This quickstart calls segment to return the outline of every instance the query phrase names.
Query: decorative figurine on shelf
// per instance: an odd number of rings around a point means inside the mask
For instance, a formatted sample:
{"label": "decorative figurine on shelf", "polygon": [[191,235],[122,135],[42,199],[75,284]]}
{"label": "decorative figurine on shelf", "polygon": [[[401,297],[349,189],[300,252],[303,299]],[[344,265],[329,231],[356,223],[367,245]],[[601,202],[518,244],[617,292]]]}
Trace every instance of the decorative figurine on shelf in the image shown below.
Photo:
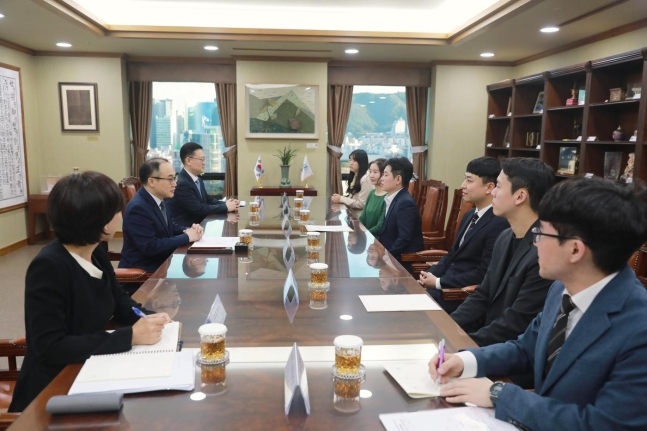
{"label": "decorative figurine on shelf", "polygon": [[635,157],[635,153],[629,153],[628,158],[627,165],[624,171],[620,178],[626,183],[632,183],[633,181],[633,174]]}
{"label": "decorative figurine on shelf", "polygon": [[637,130],[635,130],[634,134],[630,137],[629,142],[637,142]]}
{"label": "decorative figurine on shelf", "polygon": [[573,106],[577,104],[576,89],[574,88],[572,89],[571,90],[571,97],[566,100],[566,106]]}
{"label": "decorative figurine on shelf", "polygon": [[609,102],[617,102],[625,99],[625,93],[623,89],[621,88],[613,88],[609,90],[610,92]]}
{"label": "decorative figurine on shelf", "polygon": [[572,139],[577,139],[577,137],[581,136],[582,132],[582,124],[575,120],[574,123],[573,130],[573,134]]}
{"label": "decorative figurine on shelf", "polygon": [[619,125],[617,129],[613,132],[612,137],[615,142],[623,141],[625,137],[625,133],[621,126]]}

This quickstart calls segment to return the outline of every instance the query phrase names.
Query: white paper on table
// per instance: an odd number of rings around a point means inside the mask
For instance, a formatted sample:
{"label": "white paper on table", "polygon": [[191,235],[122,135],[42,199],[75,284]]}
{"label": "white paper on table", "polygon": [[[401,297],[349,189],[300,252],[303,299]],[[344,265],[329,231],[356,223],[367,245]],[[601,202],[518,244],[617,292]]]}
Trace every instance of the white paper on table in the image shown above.
{"label": "white paper on table", "polygon": [[314,232],[354,232],[349,226],[345,224],[339,225],[305,225],[308,232]]}
{"label": "white paper on table", "polygon": [[192,248],[205,248],[222,247],[229,248],[233,249],[236,243],[239,242],[239,237],[204,237],[199,240],[193,243]]}
{"label": "white paper on table", "polygon": [[379,415],[380,420],[387,431],[427,431],[433,428],[434,431],[517,431],[516,427],[506,422],[499,420],[494,417],[495,413],[493,409],[489,409],[477,407],[459,407],[459,408],[428,410],[425,411],[384,414]]}
{"label": "white paper on table", "polygon": [[426,294],[403,294],[401,295],[359,295],[360,299],[368,312],[403,311],[438,311],[442,308],[437,304]]}
{"label": "white paper on table", "polygon": [[428,363],[419,363],[396,363],[386,364],[385,368],[408,395],[412,398],[423,398],[440,396],[441,385],[438,385],[430,376]]}

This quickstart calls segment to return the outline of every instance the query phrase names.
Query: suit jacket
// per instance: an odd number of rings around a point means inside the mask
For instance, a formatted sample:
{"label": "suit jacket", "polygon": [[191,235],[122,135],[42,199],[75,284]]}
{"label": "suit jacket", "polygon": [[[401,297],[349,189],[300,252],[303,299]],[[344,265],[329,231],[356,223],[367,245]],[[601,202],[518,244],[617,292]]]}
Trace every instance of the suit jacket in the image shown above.
{"label": "suit jacket", "polygon": [[533,243],[531,229],[539,224],[538,220],[527,232],[508,264],[507,259],[512,245],[513,233],[511,228],[503,231],[494,245],[493,256],[483,281],[465,301],[451,316],[470,336],[480,347],[516,339],[543,308],[546,297],[552,281],[542,279],[539,275],[539,268],[537,250]]}
{"label": "suit jacket", "polygon": [[153,273],[173,252],[176,248],[189,243],[189,236],[182,232],[186,227],[181,227],[173,222],[171,213],[168,204],[166,210],[168,223],[165,223],[159,207],[148,191],[143,186],[128,204],[124,213],[123,226],[123,245],[119,267],[140,268]]}
{"label": "suit jacket", "polygon": [[421,220],[419,211],[413,198],[406,189],[402,189],[395,197],[390,206],[384,220],[382,230],[379,236],[379,241],[395,258],[399,260],[402,253],[415,252],[424,249],[424,245],[422,235]]}
{"label": "suit jacket", "polygon": [[186,170],[182,169],[178,176],[174,197],[168,200],[173,218],[179,225],[190,226],[195,223],[200,223],[208,214],[225,213],[228,211],[226,204],[220,201],[216,198],[207,194],[203,181],[199,178],[200,192]]}
{"label": "suit jacket", "polygon": [[559,313],[564,284],[558,281],[551,288],[544,308],[519,339],[502,344],[472,351],[477,359],[479,376],[490,375],[506,375],[521,372],[534,372],[535,392],[528,392],[515,385],[505,385],[499,396],[496,408],[496,418],[537,431],[548,430],[647,430],[647,410],[643,407],[647,396],[647,318],[647,292],[629,266],[625,266],[599,293],[566,340],[548,374],[544,376],[550,333]]}
{"label": "suit jacket", "polygon": [[[465,233],[476,209],[472,209],[465,214],[459,226],[454,244],[445,256],[436,264],[427,270],[437,277],[441,277],[441,288],[459,288],[478,284],[483,281],[492,257],[492,251],[496,240],[503,230],[509,228],[509,224],[506,219],[494,215],[491,207],[481,217],[471,230]],[[465,235],[462,245],[460,239]]]}

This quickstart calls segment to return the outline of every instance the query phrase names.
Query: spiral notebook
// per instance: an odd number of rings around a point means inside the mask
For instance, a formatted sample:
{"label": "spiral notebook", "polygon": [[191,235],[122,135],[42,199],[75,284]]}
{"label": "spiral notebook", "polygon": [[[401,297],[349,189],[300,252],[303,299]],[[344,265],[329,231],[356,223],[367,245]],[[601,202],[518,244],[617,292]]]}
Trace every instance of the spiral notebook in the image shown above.
{"label": "spiral notebook", "polygon": [[173,322],[165,325],[160,342],[153,345],[135,345],[130,351],[121,353],[91,356],[84,364],[76,379],[79,383],[118,380],[170,377],[173,371],[173,367],[181,326],[180,322]]}

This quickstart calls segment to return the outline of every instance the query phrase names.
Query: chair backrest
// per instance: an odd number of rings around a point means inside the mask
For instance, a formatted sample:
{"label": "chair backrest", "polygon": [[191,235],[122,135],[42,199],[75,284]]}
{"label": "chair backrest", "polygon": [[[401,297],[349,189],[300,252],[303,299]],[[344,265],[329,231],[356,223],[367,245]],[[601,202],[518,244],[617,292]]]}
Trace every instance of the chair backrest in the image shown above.
{"label": "chair backrest", "polygon": [[445,233],[446,246],[448,251],[452,246],[455,240],[458,231],[458,227],[466,212],[473,208],[473,204],[464,201],[462,197],[462,189],[455,189],[453,197],[452,206],[450,210]]}
{"label": "chair backrest", "polygon": [[141,188],[141,183],[138,177],[126,177],[119,183],[119,187],[124,197],[124,211],[125,207],[135,195],[137,191]]}
{"label": "chair backrest", "polygon": [[416,197],[417,186],[418,182],[412,179],[409,183],[408,190],[409,194],[416,200],[417,196]]}
{"label": "chair backrest", "polygon": [[445,229],[446,211],[448,198],[447,193],[449,188],[443,184],[438,187],[429,185],[425,194],[425,201],[422,214],[421,213],[423,234],[427,237],[434,236],[443,236]]}
{"label": "chair backrest", "polygon": [[[10,405],[15,385],[19,372],[17,365],[17,357],[25,356],[26,346],[26,341],[24,337],[13,339],[0,339],[0,357],[7,357],[8,369],[0,369],[0,413],[5,413]],[[0,429],[6,428],[12,421],[0,421]]]}
{"label": "chair backrest", "polygon": [[628,262],[634,271],[639,281],[647,288],[647,243],[646,243],[630,257]]}

